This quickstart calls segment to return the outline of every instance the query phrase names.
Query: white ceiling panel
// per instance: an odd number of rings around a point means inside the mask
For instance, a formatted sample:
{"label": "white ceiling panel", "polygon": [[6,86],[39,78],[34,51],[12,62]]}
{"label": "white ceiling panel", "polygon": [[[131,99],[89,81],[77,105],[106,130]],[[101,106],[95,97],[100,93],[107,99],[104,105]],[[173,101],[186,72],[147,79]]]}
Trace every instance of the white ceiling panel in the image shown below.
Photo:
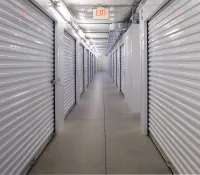
{"label": "white ceiling panel", "polygon": [[81,28],[85,31],[98,31],[96,32],[101,31],[109,31],[109,25],[107,24],[101,24],[103,23],[96,24],[88,23],[90,24],[86,23],[88,24],[79,24]]}
{"label": "white ceiling panel", "polygon": [[[109,25],[116,22],[122,22],[126,19],[127,15],[130,12],[133,2],[137,0],[64,0],[65,3],[67,7],[71,13],[74,17],[75,20],[83,31],[87,39],[89,39],[91,43],[95,46],[95,48],[102,50],[100,51],[104,51],[107,49],[104,47],[112,48],[113,44],[115,43],[117,38],[119,35],[119,33],[109,33]],[[95,9],[98,7],[107,7],[109,10],[109,19],[107,20],[93,20],[93,9]]]}
{"label": "white ceiling panel", "polygon": [[133,0],[122,0],[124,1],[120,0],[65,0],[66,3],[71,4],[79,4],[83,5],[86,4],[95,5],[99,4],[106,5],[119,5],[123,4],[130,5],[133,3]]}
{"label": "white ceiling panel", "polygon": [[85,33],[85,36],[88,38],[108,38],[108,33]]}

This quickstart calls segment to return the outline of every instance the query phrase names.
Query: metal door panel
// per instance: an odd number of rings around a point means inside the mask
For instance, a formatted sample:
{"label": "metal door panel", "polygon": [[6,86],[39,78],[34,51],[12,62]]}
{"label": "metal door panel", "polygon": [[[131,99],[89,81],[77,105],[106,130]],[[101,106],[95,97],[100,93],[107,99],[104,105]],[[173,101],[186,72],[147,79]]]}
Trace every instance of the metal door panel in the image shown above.
{"label": "metal door panel", "polygon": [[83,94],[84,90],[84,48],[81,44],[79,48],[80,49],[79,52],[79,65],[80,79],[80,95]]}
{"label": "metal door panel", "polygon": [[21,174],[25,173],[34,159],[38,156],[53,134],[55,129],[54,120],[54,86],[51,82],[54,78],[54,22],[30,2],[26,0],[14,1],[0,1],[0,42],[1,46],[0,51],[0,91],[0,129],[0,174]]}
{"label": "metal door panel", "polygon": [[124,95],[125,91],[125,52],[124,43],[120,48],[120,90],[123,95]]}
{"label": "metal door panel", "polygon": [[200,2],[194,0],[193,1],[185,0],[181,1],[172,1],[148,22],[148,53],[148,80],[149,90],[148,94],[149,118],[149,132],[152,137],[175,172],[182,174],[200,174],[200,153],[199,149],[200,145],[200,89],[199,91],[200,83],[200,61],[199,57],[200,49],[200,35],[199,26],[200,20],[199,16],[200,10]]}
{"label": "metal door panel", "polygon": [[76,102],[76,40],[70,35],[66,32],[65,31],[64,42],[64,107],[65,117],[69,113],[74,106]]}

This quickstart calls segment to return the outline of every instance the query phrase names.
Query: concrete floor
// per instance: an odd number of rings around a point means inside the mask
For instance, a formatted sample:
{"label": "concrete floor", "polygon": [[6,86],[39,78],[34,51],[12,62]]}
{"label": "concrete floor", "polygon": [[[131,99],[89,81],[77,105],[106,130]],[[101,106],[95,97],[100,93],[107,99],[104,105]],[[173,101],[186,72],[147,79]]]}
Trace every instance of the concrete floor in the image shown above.
{"label": "concrete floor", "polygon": [[124,102],[123,97],[119,96],[118,92],[116,87],[106,73],[98,73],[88,90],[82,96],[80,104],[76,106],[67,118],[63,133],[55,137],[55,138],[44,152],[31,171],[30,174],[171,174],[164,161],[150,139],[142,134],[140,130],[140,125],[139,116],[131,114],[126,103]]}

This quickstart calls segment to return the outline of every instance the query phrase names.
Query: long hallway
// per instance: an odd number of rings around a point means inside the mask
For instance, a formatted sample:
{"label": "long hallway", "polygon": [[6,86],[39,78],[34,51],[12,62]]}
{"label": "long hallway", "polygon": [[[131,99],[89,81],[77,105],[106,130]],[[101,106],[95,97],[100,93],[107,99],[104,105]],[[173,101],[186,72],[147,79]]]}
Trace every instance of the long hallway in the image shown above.
{"label": "long hallway", "polygon": [[106,73],[98,73],[87,91],[83,95],[80,102],[72,111],[67,118],[65,123],[65,127],[60,135],[56,136],[39,159],[29,174],[171,174],[167,166],[150,139],[142,134],[140,130],[140,123],[138,115],[132,115],[122,96],[120,97],[116,87]]}

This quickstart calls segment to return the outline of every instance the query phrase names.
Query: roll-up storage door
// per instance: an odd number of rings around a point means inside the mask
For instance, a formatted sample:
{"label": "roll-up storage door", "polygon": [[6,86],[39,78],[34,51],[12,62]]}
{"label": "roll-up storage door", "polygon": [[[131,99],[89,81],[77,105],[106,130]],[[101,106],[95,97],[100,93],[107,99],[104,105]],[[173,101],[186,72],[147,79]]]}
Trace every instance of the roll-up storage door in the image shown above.
{"label": "roll-up storage door", "polygon": [[116,84],[118,87],[118,71],[117,73],[118,69],[117,64],[118,66],[117,57],[118,57],[117,50],[116,51],[115,57],[116,56],[115,58],[116,62]]}
{"label": "roll-up storage door", "polygon": [[93,54],[91,54],[91,80],[93,80]]}
{"label": "roll-up storage door", "polygon": [[120,90],[123,95],[124,95],[125,89],[125,54],[124,43],[120,48]]}
{"label": "roll-up storage door", "polygon": [[76,40],[70,35],[66,32],[65,31],[64,40],[64,108],[65,116],[67,116],[67,115],[75,105],[76,101]]}
{"label": "roll-up storage door", "polygon": [[87,75],[88,79],[87,82],[87,86],[89,86],[90,80],[90,54],[88,49],[87,52]]}
{"label": "roll-up storage door", "polygon": [[113,52],[113,81],[116,82],[116,63],[115,56],[115,52]]}
{"label": "roll-up storage door", "polygon": [[117,50],[117,86],[120,87],[120,57],[119,50]]}
{"label": "roll-up storage door", "polygon": [[113,77],[112,77],[114,82],[115,78],[115,65],[114,54],[113,52],[112,57],[113,62],[111,63],[113,63],[112,68],[113,66]]}
{"label": "roll-up storage door", "polygon": [[112,54],[110,54],[110,69],[111,67],[110,74],[112,79],[113,73],[113,65],[112,60],[113,62],[112,58]]}
{"label": "roll-up storage door", "polygon": [[94,55],[94,73],[93,73],[95,77],[96,71],[96,57]]}
{"label": "roll-up storage door", "polygon": [[90,55],[90,83],[92,81],[91,72],[91,52]]}
{"label": "roll-up storage door", "polygon": [[93,77],[94,73],[93,75],[94,69],[94,55],[92,53],[92,80],[93,78]]}
{"label": "roll-up storage door", "polygon": [[110,77],[111,75],[111,55],[108,56],[109,61],[108,66],[109,72]]}
{"label": "roll-up storage door", "polygon": [[11,174],[24,174],[27,170],[29,166],[37,157],[54,133],[54,86],[51,82],[54,78],[54,22],[49,18],[30,2],[26,0],[22,0],[14,1],[8,0],[6,1],[0,1],[0,41],[1,45],[0,50],[0,130],[0,174],[4,175]]}
{"label": "roll-up storage door", "polygon": [[88,51],[86,48],[85,54],[84,61],[85,59],[84,63],[85,61],[85,69],[84,67],[85,71],[84,76],[85,77],[84,81],[85,83],[85,87],[87,87],[88,83]]}
{"label": "roll-up storage door", "polygon": [[200,56],[200,2],[195,0],[182,0],[180,1],[172,1],[148,22],[148,43],[149,55],[148,59],[149,77],[148,81],[149,87],[149,99],[148,103],[149,109],[149,133],[168,160],[172,167],[176,171],[181,174],[200,174]]}
{"label": "roll-up storage door", "polygon": [[94,66],[93,77],[94,77],[96,73],[96,57],[94,55],[94,64],[93,68]]}
{"label": "roll-up storage door", "polygon": [[80,74],[80,94],[83,94],[84,90],[84,48],[81,44],[80,46],[79,55],[79,60]]}

